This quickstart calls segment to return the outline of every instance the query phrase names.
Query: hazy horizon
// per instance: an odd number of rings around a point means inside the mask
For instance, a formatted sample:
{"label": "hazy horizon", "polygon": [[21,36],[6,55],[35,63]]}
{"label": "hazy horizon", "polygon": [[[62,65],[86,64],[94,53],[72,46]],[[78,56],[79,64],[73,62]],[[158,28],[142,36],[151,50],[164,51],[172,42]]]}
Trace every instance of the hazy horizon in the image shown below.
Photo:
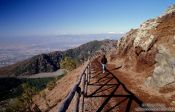
{"label": "hazy horizon", "polygon": [[68,35],[69,34],[65,35],[49,36],[40,36],[16,37],[4,37],[0,42],[0,67],[2,67],[8,65],[13,64],[17,62],[31,57],[38,54],[51,52],[54,51],[61,51],[76,47],[77,47],[82,44],[86,43],[90,41],[96,40],[113,39],[117,40],[118,39],[123,35],[121,34],[87,34],[81,35],[83,34],[72,35]]}

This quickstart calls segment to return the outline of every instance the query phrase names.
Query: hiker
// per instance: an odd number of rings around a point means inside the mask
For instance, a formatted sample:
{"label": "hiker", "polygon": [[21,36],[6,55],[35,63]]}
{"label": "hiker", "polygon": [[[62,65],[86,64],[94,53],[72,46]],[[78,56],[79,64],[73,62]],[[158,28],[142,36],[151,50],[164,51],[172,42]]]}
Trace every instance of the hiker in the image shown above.
{"label": "hiker", "polygon": [[103,73],[105,73],[107,61],[107,59],[105,55],[104,54],[101,60],[102,67]]}

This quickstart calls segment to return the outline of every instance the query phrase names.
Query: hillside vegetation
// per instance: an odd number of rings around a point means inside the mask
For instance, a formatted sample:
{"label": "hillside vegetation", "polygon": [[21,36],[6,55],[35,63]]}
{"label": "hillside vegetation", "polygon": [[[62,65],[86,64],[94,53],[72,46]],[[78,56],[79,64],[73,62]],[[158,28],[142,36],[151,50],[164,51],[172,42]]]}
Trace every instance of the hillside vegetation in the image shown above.
{"label": "hillside vegetation", "polygon": [[40,93],[43,89],[47,88],[50,90],[52,90],[56,85],[56,81],[57,81],[62,78],[65,74],[63,74],[63,75],[55,77],[45,78],[25,79],[7,78],[0,78],[0,85],[1,83],[0,90],[1,91],[0,94],[1,98],[0,99],[0,111],[11,112],[16,112],[31,111],[29,110],[33,108],[31,107],[34,103],[33,104],[32,98],[33,96]]}
{"label": "hillside vegetation", "polygon": [[60,64],[61,68],[71,71],[76,68],[76,63],[72,58],[68,57],[64,57],[61,61]]}

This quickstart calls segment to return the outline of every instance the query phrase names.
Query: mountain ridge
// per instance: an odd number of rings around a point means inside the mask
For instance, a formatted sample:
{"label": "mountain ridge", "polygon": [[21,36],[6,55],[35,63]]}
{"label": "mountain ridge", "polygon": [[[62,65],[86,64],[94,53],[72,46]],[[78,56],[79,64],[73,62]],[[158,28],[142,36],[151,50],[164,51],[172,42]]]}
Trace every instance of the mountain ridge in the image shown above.
{"label": "mountain ridge", "polygon": [[[78,47],[70,49],[63,51],[55,51],[50,53],[37,55],[33,57],[28,59],[14,64],[9,66],[0,68],[0,72],[1,76],[10,77],[18,76],[21,75],[21,76],[26,75],[30,75],[39,73],[44,72],[53,72],[59,69],[60,69],[60,62],[64,55],[72,58],[78,63],[82,63],[82,61],[84,61],[91,55],[97,51],[100,50],[105,47],[114,42],[116,41],[111,40],[106,40],[108,39],[101,41],[99,41],[95,40],[81,45]],[[110,46],[113,47],[113,46],[114,45]]]}

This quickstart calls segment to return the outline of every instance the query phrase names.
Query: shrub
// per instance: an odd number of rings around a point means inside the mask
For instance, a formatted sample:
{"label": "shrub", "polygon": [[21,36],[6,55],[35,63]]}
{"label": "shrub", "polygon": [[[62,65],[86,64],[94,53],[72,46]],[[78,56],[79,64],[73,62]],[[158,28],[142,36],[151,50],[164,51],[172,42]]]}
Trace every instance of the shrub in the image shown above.
{"label": "shrub", "polygon": [[19,98],[14,98],[13,100],[12,98],[8,105],[6,109],[6,112],[21,112],[25,111],[26,108],[24,107],[26,107],[24,102]]}
{"label": "shrub", "polygon": [[7,111],[12,112],[18,112],[31,111],[33,102],[32,98],[34,94],[35,95],[37,93],[35,88],[30,86],[28,83],[24,83],[23,85],[22,83],[23,92],[21,96],[13,99],[12,98],[8,105],[8,109],[7,107],[6,111],[9,112]]}
{"label": "shrub", "polygon": [[64,57],[61,61],[60,64],[61,68],[66,69],[70,71],[71,71],[76,68],[76,63],[72,58],[68,57]]}

